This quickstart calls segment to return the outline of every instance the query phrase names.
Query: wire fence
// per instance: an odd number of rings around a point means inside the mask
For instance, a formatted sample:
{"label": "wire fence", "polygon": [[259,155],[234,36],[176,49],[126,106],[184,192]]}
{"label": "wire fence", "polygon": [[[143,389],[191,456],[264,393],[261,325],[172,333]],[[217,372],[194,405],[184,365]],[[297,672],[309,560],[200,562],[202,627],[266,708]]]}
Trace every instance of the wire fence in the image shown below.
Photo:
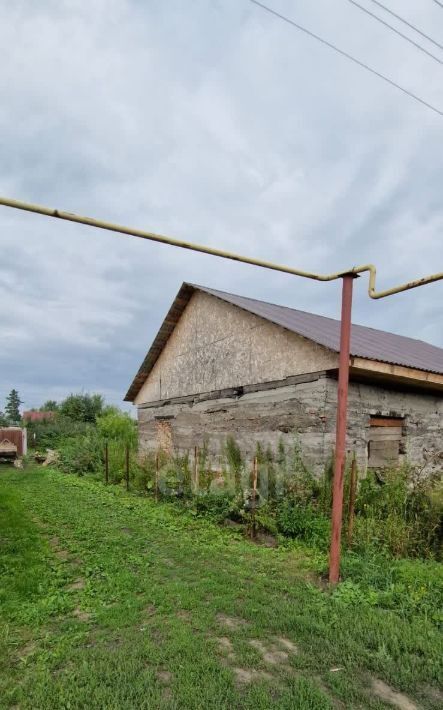
{"label": "wire fence", "polygon": [[[247,522],[251,537],[255,539],[263,510],[285,501],[297,501],[302,504],[312,505],[326,517],[330,516],[332,496],[333,452],[323,474],[319,477],[314,475],[304,463],[296,443],[291,449],[285,449],[282,444],[276,453],[262,451],[259,446],[256,455],[248,459],[243,456],[233,440],[228,441],[223,453],[216,456],[209,454],[206,447],[195,446],[189,451],[181,455],[175,455],[161,449],[140,454],[131,446],[115,441],[105,443],[103,454],[104,467],[103,478],[105,485],[117,484],[135,493],[152,497],[156,502],[164,500],[194,501],[203,511],[215,498],[233,501],[232,510],[242,510],[242,520]],[[357,467],[354,453],[346,470],[345,483],[345,498],[348,502],[348,519],[347,541],[351,545],[357,483]]]}

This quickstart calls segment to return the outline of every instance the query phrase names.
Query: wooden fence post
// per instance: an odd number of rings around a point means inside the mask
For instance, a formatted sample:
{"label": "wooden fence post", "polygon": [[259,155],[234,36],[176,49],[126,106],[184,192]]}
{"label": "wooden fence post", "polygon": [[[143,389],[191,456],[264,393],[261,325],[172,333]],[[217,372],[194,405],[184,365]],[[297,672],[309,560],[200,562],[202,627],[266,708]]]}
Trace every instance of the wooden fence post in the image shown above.
{"label": "wooden fence post", "polygon": [[194,480],[193,484],[194,492],[193,490],[194,495],[197,495],[199,490],[199,450],[197,446],[195,446],[194,449]]}
{"label": "wooden fence post", "polygon": [[157,450],[155,460],[155,485],[154,489],[155,497],[155,501],[158,502],[159,495],[159,454]]}
{"label": "wooden fence post", "polygon": [[105,484],[108,485],[109,481],[109,451],[108,442],[106,442],[105,445]]}
{"label": "wooden fence post", "polygon": [[350,485],[349,498],[348,521],[347,542],[348,546],[351,546],[352,542],[355,512],[355,500],[356,496],[357,476],[356,455],[354,451],[351,467]]}
{"label": "wooden fence post", "polygon": [[129,455],[130,451],[129,450],[129,445],[126,445],[126,490],[129,491],[129,468],[130,470]]}
{"label": "wooden fence post", "polygon": [[253,493],[251,509],[252,524],[251,525],[251,538],[255,539],[256,535],[256,521],[255,517],[256,511],[256,497],[257,487],[258,469],[258,465],[257,457],[254,457],[253,464],[253,483],[252,487]]}

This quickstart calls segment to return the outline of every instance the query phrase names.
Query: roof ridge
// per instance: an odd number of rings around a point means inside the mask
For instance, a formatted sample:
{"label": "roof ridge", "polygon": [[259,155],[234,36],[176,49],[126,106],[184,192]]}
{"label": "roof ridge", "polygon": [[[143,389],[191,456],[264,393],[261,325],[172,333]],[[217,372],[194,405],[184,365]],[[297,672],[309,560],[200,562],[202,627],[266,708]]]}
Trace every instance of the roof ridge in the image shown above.
{"label": "roof ridge", "polygon": [[[199,292],[204,293],[259,317],[337,353],[340,349],[340,321],[330,317],[239,295],[188,282],[183,282],[164,320],[125,397],[125,401],[133,401],[150,372],[188,304],[193,293]],[[436,374],[443,375],[443,348],[425,341],[359,324],[353,323],[354,328],[351,333],[351,356],[402,366]]]}
{"label": "roof ridge", "polygon": [[[259,299],[253,298],[239,294],[228,292],[222,290],[188,282],[183,283],[187,285],[199,290],[217,292],[229,296],[237,297],[245,300],[276,307],[295,312],[324,319],[338,324],[341,322],[340,319],[292,307]],[[441,349],[440,346],[432,344],[427,341],[407,335],[401,334],[371,326],[364,325],[360,323],[352,322],[352,326],[356,326],[366,330],[406,339],[429,346]]]}

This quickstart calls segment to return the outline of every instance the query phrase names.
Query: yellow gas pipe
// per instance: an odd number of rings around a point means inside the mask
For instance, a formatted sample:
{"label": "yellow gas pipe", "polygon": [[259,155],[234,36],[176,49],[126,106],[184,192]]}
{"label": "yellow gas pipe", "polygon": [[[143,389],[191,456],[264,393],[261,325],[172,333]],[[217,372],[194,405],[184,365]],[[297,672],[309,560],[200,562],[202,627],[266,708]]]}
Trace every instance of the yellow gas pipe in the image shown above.
{"label": "yellow gas pipe", "polygon": [[330,274],[320,274],[304,271],[287,266],[261,260],[202,245],[195,244],[147,231],[128,227],[39,205],[31,204],[8,198],[0,197],[0,205],[35,213],[119,233],[211,255],[218,257],[310,279],[325,282],[339,279],[345,275],[352,274],[357,275],[369,271],[368,295],[373,299],[380,299],[397,293],[415,288],[443,279],[443,272],[434,274],[382,291],[376,292],[375,288],[376,276],[376,267],[372,264],[367,264],[350,268],[342,271]]}

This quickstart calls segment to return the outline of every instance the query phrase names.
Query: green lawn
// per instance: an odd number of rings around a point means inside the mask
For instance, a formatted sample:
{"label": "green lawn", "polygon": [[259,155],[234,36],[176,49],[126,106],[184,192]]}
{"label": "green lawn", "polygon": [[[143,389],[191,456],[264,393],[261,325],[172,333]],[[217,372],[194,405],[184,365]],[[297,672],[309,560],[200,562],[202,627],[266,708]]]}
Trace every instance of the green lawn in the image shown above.
{"label": "green lawn", "polygon": [[319,555],[306,549],[268,549],[251,544],[233,532],[174,509],[172,505],[135,497],[120,489],[42,469],[19,471],[4,468],[0,470],[1,615],[0,620],[0,708],[85,708],[233,708],[301,708],[438,708],[442,707],[441,678],[443,650],[442,637],[433,621],[422,615],[404,617],[396,612],[366,604],[347,605],[316,583]]}

